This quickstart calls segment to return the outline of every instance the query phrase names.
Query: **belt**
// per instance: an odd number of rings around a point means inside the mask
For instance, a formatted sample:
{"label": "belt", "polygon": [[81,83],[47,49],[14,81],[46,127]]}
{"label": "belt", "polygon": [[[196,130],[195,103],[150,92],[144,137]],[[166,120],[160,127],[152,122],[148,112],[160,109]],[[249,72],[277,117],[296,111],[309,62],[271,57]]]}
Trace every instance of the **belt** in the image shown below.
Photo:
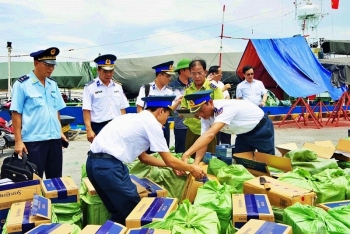
{"label": "belt", "polygon": [[108,122],[113,121],[111,120],[113,119],[101,122],[97,123],[99,122],[92,122],[90,123],[97,124],[101,124],[99,125],[110,123]]}
{"label": "belt", "polygon": [[256,126],[255,128],[262,126],[265,124],[268,118],[268,117],[265,113],[263,117]]}
{"label": "belt", "polygon": [[94,158],[102,158],[106,159],[115,158],[115,157],[109,154],[105,153],[94,153],[90,151],[89,150],[88,155],[89,157]]}

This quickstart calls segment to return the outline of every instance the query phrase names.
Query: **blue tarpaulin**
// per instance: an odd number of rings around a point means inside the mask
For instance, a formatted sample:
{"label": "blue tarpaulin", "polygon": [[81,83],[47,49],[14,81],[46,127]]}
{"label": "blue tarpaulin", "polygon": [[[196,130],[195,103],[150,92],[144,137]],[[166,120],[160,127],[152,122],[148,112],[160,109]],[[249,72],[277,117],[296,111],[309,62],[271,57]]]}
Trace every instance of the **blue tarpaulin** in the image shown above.
{"label": "blue tarpaulin", "polygon": [[[332,86],[331,81],[331,73],[322,66],[309,47],[304,37],[299,37],[268,39],[250,39],[237,70],[238,75],[242,78],[242,68],[247,64],[259,69],[255,70],[255,78],[267,83],[271,83],[271,87],[275,85],[279,87],[290,96],[295,97],[306,97],[328,91],[333,100],[338,100],[342,93],[342,90]],[[274,81],[273,83],[268,81],[270,76]],[[270,88],[268,84],[266,88]],[[260,80],[258,75],[261,75]]]}

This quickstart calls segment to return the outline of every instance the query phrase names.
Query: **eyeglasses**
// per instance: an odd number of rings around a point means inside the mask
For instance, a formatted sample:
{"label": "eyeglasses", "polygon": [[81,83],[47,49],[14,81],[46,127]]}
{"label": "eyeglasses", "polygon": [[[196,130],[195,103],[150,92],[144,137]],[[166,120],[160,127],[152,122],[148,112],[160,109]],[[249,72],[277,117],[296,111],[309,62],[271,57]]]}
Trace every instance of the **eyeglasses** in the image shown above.
{"label": "eyeglasses", "polygon": [[43,64],[48,68],[55,68],[56,65],[52,64],[44,63],[46,62],[40,62]]}
{"label": "eyeglasses", "polygon": [[204,75],[204,71],[200,71],[202,72],[191,72],[191,76],[194,77],[198,75],[200,76]]}
{"label": "eyeglasses", "polygon": [[247,73],[244,75],[251,76],[249,75],[254,75],[254,73]]}

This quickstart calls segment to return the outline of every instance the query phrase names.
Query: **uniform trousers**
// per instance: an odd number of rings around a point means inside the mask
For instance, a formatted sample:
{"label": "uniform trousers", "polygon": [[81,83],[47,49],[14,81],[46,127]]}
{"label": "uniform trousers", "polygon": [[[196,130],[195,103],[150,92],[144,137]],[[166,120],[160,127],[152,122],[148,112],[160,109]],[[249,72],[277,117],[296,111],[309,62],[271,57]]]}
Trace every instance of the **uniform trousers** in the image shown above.
{"label": "uniform trousers", "polygon": [[256,150],[260,152],[274,155],[275,153],[274,133],[274,129],[272,121],[267,117],[269,116],[265,115],[264,116],[257,126],[252,130],[246,133],[242,134],[237,134],[235,145],[235,153],[247,152]]}
{"label": "uniform trousers", "polygon": [[107,120],[109,121],[99,122],[101,123],[91,122],[91,127],[95,134],[98,135],[98,134],[102,129],[104,126],[108,124],[111,120]]}
{"label": "uniform trousers", "polygon": [[217,140],[217,145],[223,144],[227,144],[231,145],[231,134],[229,134],[222,132],[218,132],[216,136]]}
{"label": "uniform trousers", "polygon": [[[187,129],[186,139],[185,150],[188,150],[200,136],[195,134],[189,129]],[[215,153],[216,149],[216,137],[214,137],[214,138],[207,146],[207,152]],[[191,155],[191,157],[195,157],[195,153]]]}
{"label": "uniform trousers", "polygon": [[185,145],[186,139],[187,129],[174,129],[175,145],[175,152],[177,153],[181,153],[185,152]]}
{"label": "uniform trousers", "polygon": [[42,179],[45,171],[45,179],[62,177],[62,166],[63,162],[62,143],[62,139],[52,139],[50,140],[42,141],[28,142],[24,142],[25,145],[28,151],[28,160],[33,163],[37,166],[38,174]]}
{"label": "uniform trousers", "polygon": [[139,203],[140,199],[136,186],[131,181],[128,168],[122,162],[111,155],[104,153],[93,153],[89,150],[86,166],[87,176],[107,209],[110,212],[111,216],[110,220],[125,225],[125,219],[136,206]]}

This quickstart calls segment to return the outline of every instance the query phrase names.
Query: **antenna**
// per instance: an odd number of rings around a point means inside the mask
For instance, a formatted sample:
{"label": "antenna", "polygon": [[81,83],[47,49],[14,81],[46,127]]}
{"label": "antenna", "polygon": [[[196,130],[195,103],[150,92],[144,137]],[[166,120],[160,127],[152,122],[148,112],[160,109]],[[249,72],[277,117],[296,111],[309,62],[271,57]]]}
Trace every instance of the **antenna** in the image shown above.
{"label": "antenna", "polygon": [[225,9],[225,5],[223,5],[223,13],[222,22],[221,29],[220,40],[221,38],[220,42],[220,46],[219,61],[219,65],[221,68],[222,60],[222,42],[223,38],[233,38],[229,36],[225,36],[223,35],[224,31],[224,19]]}

